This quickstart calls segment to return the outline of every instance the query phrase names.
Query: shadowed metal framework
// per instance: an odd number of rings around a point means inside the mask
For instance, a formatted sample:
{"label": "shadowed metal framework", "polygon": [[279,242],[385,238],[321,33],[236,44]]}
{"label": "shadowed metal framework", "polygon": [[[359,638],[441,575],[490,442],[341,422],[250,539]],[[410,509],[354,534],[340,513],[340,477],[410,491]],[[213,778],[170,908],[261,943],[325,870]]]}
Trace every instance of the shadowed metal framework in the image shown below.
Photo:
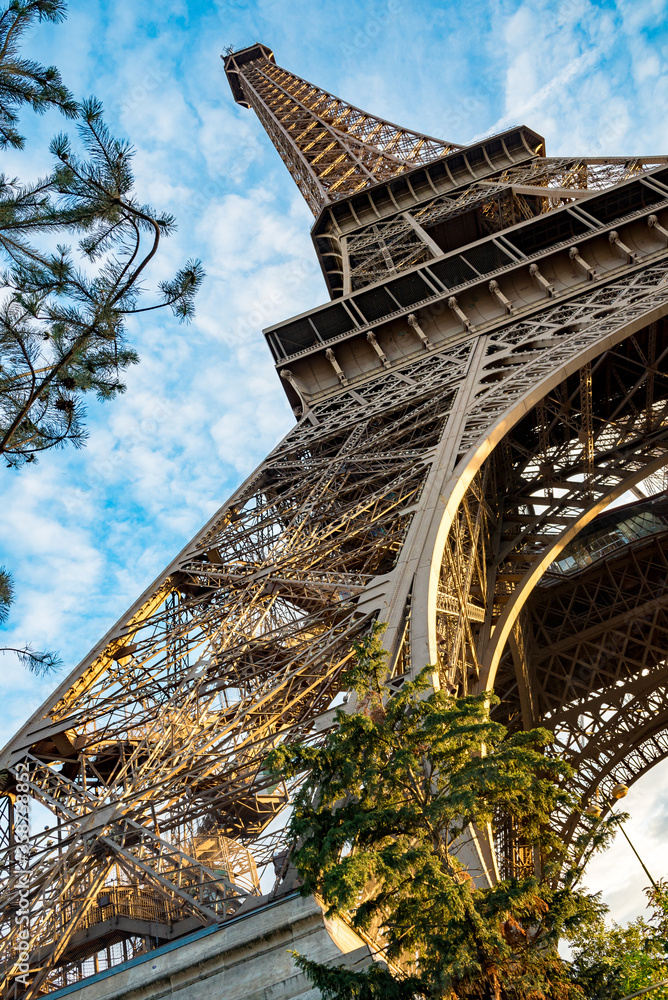
{"label": "shadowed metal framework", "polygon": [[[432,663],[435,682],[455,693],[495,688],[501,698],[497,716],[512,727],[551,725],[565,754],[577,764],[584,801],[616,780],[632,781],[667,754],[666,637],[668,518],[659,500],[668,455],[668,157],[548,158],[540,136],[524,125],[463,148],[373,118],[276,66],[270,50],[258,44],[224,58],[234,97],[256,111],[316,215],[313,236],[331,301],[265,331],[297,421],[286,437],[6,746],[0,767],[3,997],[37,997],[209,924],[221,923],[291,886],[282,828],[291,790],[264,770],[266,752],[284,740],[320,740],[344,696],[340,679],[354,642],[376,618],[384,621],[393,685]],[[28,882],[22,828],[16,824],[17,764],[27,763],[30,793],[49,821],[31,832]],[[505,865],[513,844],[500,831],[496,846]],[[578,816],[556,817],[567,837],[577,828]],[[612,510],[631,490],[640,503]],[[481,845],[491,879],[497,862]],[[30,972],[20,979],[22,951]],[[18,916],[27,898],[29,923]]]}

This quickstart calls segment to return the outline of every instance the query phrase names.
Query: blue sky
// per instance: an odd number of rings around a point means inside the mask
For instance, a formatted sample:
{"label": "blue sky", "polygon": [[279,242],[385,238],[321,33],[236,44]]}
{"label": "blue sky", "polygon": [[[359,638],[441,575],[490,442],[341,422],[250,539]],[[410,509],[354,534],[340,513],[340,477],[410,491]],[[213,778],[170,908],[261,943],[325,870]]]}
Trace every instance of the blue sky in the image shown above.
{"label": "blue sky", "polygon": [[[149,281],[154,286],[191,256],[201,257],[208,274],[193,325],[183,328],[168,315],[148,313],[130,323],[131,338],[143,361],[127,374],[127,395],[110,404],[89,404],[90,439],[85,450],[51,453],[21,471],[0,470],[2,513],[0,561],[14,572],[18,597],[4,641],[59,649],[69,671],[286,431],[292,419],[260,329],[324,301],[326,294],[309,238],[310,213],[254,115],[233,104],[219,57],[224,48],[261,41],[273,48],[278,63],[369,111],[430,134],[463,143],[522,121],[545,135],[549,155],[668,153],[668,0],[563,0],[436,2],[429,0],[363,0],[359,2],[288,0],[71,0],[66,24],[40,27],[27,37],[27,54],[58,66],[77,97],[94,93],[104,102],[111,130],[130,139],[136,148],[137,189],[142,199],[176,214],[180,231],[165,244]],[[630,832],[657,878],[667,874],[661,843],[668,831],[668,764],[639,781],[629,796]],[[645,878],[622,841],[592,868],[591,885],[603,889],[618,920],[640,912]],[[1,743],[48,692],[6,654],[0,658]],[[31,179],[49,168],[48,139],[64,125],[58,116],[26,117],[27,151],[3,153],[5,173]]]}

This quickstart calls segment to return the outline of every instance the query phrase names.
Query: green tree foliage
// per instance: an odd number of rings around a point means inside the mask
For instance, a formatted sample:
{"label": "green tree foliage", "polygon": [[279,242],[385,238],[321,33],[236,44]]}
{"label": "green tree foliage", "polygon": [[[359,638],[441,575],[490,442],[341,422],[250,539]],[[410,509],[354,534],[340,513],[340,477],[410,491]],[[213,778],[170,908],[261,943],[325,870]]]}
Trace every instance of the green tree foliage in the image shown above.
{"label": "green tree foliage", "polygon": [[[76,123],[77,145],[63,133],[50,143],[55,165],[48,176],[30,183],[0,173],[0,453],[10,468],[34,461],[40,452],[68,443],[81,447],[86,439],[84,397],[92,392],[102,401],[123,392],[122,372],[139,359],[126,340],[126,322],[128,315],[168,306],[181,321],[192,318],[194,298],[204,274],[199,261],[188,261],[172,279],[158,283],[159,301],[140,308],[141,285],[162,239],[175,229],[173,218],[142,203],[133,191],[132,149],[128,142],[112,137],[102,118],[102,105],[94,97],[77,104],[54,66],[46,67],[21,56],[20,47],[25,32],[38,21],[61,22],[67,13],[64,0],[11,0],[0,12],[0,149],[24,149],[25,140],[18,130],[20,112],[26,105],[38,114],[54,107]],[[28,645],[18,648],[3,647],[0,652],[14,652],[31,672],[45,676],[61,664],[55,653],[35,651]],[[15,592],[10,574],[4,569],[0,573],[0,624],[5,623]]]}
{"label": "green tree foliage", "polygon": [[77,117],[77,105],[62,80],[57,67],[44,67],[35,62],[21,57],[19,44],[25,31],[36,21],[49,21],[57,23],[66,17],[66,7],[63,0],[35,0],[25,3],[13,0],[0,15],[0,148],[24,149],[25,139],[17,130],[20,108],[27,103],[36,113],[42,113],[49,107],[57,107],[69,118]]}
{"label": "green tree foliage", "polygon": [[[600,916],[578,928],[571,936],[573,957],[571,972],[574,980],[582,989],[588,1000],[617,1000],[668,979],[668,882],[660,881],[656,887],[646,890],[651,911],[649,921],[640,917],[623,927],[615,923],[609,928]],[[668,984],[651,991],[647,996],[653,1000],[668,1000]]]}
{"label": "green tree foliage", "polygon": [[10,607],[14,598],[14,583],[11,575],[6,568],[2,567],[0,569],[0,625],[4,624],[8,619]]}
{"label": "green tree foliage", "polygon": [[[105,401],[125,390],[120,373],[139,358],[126,341],[126,320],[129,315],[166,306],[182,321],[192,317],[194,297],[204,275],[199,261],[190,261],[171,279],[159,283],[159,301],[144,307],[138,306],[142,282],[163,238],[174,231],[174,219],[140,202],[133,190],[132,149],[128,142],[112,137],[103,121],[101,104],[94,97],[76,104],[56,69],[19,58],[18,44],[27,27],[39,20],[59,21],[66,15],[62,0],[12,1],[0,16],[0,145],[22,148],[25,141],[16,129],[20,107],[27,104],[39,112],[52,105],[76,120],[77,147],[65,133],[55,137],[51,145],[55,168],[46,178],[30,183],[0,175],[0,253],[6,265],[0,275],[5,294],[0,300],[0,451],[9,466],[21,466],[44,450],[70,442],[79,447],[85,440],[83,397],[90,392]],[[76,236],[76,248],[60,241]]]}
{"label": "green tree foliage", "polygon": [[[0,647],[0,653],[12,652],[16,654],[20,663],[32,673],[38,676],[43,677],[55,672],[61,667],[62,663],[58,655],[50,651],[35,651],[29,644],[19,648],[15,647]],[[15,591],[13,578],[6,568],[0,566],[0,625],[4,624],[7,620]]]}
{"label": "green tree foliage", "polygon": [[[299,745],[276,748],[268,764],[282,778],[310,772],[296,799],[290,830],[296,845],[294,860],[303,881],[303,893],[320,895],[332,913],[343,915],[354,927],[380,938],[387,965],[359,972],[324,967],[298,957],[299,963],[327,998],[405,997],[492,998],[496,1000],[565,1000],[584,996],[556,952],[559,938],[602,910],[597,898],[575,887],[580,870],[568,861],[564,845],[550,829],[553,810],[574,805],[563,785],[573,772],[562,760],[544,754],[553,737],[543,729],[511,734],[489,718],[493,695],[458,698],[431,689],[428,669],[391,697],[382,687],[385,659],[378,628],[358,644],[347,682],[358,694],[355,713],[337,712],[337,725],[320,746]],[[513,825],[517,842],[535,845],[537,870],[516,871],[490,887],[470,877],[458,853],[473,827],[485,831],[500,814]],[[606,823],[596,833],[599,844],[606,839]],[[566,863],[569,876],[558,878]]]}

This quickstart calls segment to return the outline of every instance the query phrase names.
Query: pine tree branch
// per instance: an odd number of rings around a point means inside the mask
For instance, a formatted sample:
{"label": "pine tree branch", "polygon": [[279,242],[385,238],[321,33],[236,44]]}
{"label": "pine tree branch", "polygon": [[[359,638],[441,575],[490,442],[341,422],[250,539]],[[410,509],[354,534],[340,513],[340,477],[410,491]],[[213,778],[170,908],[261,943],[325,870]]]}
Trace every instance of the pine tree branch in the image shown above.
{"label": "pine tree branch", "polygon": [[45,677],[55,672],[61,668],[62,662],[58,654],[50,651],[35,651],[28,645],[21,647],[0,647],[0,653],[7,652],[13,652],[17,655],[20,662],[32,673],[40,677]]}

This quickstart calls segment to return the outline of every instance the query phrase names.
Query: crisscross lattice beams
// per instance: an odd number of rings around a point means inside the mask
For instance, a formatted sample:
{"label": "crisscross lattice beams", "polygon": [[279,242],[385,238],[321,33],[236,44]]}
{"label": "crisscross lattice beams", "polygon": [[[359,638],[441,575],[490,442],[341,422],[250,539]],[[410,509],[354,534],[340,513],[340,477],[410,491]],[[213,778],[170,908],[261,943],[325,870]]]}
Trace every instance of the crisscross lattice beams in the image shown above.
{"label": "crisscross lattice beams", "polygon": [[[646,437],[641,423],[646,416],[641,410],[634,439],[627,444],[592,454],[591,478],[585,480],[583,469],[586,459],[581,450],[580,461],[567,467],[568,475],[558,479],[552,498],[546,497],[547,487],[540,499],[547,498],[550,503],[536,504],[530,493],[515,495],[516,511],[498,509],[490,527],[488,547],[494,554],[487,567],[486,623],[480,630],[477,642],[478,657],[491,659],[489,648],[498,633],[499,621],[507,615],[509,603],[522,587],[532,589],[535,566],[549,564],[552,557],[545,554],[559,549],[567,532],[573,533],[590,520],[594,512],[604,506],[610,496],[621,495],[632,478],[642,479],[645,469],[668,463],[668,430],[665,411],[657,414],[657,422],[653,434]],[[526,694],[527,702],[535,703],[536,693],[532,690]],[[620,429],[632,435],[633,431],[628,425]],[[480,600],[479,591],[471,595]]]}
{"label": "crisscross lattice beams", "polygon": [[[559,752],[564,752],[580,770],[576,789],[587,802],[598,786],[608,787],[617,780],[630,781],[668,754],[668,692],[665,661],[668,638],[668,533],[629,545],[621,554],[595,563],[585,574],[557,583],[548,576],[537,589],[530,575],[548,551],[557,551],[565,533],[584,523],[614,495],[620,495],[630,481],[644,478],[645,470],[668,465],[668,326],[663,320],[639,330],[565,378],[509,431],[473,480],[458,509],[446,540],[439,585],[438,608],[449,608],[448,628],[436,616],[442,681],[461,692],[478,682],[480,663],[494,642],[513,595],[525,585],[531,592],[525,612],[516,620],[494,687],[502,702],[496,716],[512,728],[544,723],[556,731]],[[569,838],[576,832],[578,817],[554,817]],[[484,674],[479,686],[490,686]]]}
{"label": "crisscross lattice beams", "polygon": [[[656,764],[668,757],[668,670],[664,660],[653,669],[644,671],[643,675],[593,698],[585,711],[576,718],[569,712],[555,728],[556,741],[555,750],[570,759],[577,769],[574,787],[584,804],[595,799],[599,790],[609,798],[611,788],[617,781],[630,785]],[[575,815],[555,817],[555,825],[559,823],[567,840],[578,831],[579,817]]]}
{"label": "crisscross lattice beams", "polygon": [[[490,624],[505,624],[505,637],[523,597],[535,583],[535,565],[547,566],[551,560],[550,552],[557,552],[577,526],[585,524],[608,496],[620,494],[623,484],[641,480],[645,473],[666,463],[668,428],[668,376],[648,369],[646,350],[650,330],[646,329],[614,349],[599,356],[590,369],[587,365],[544,401],[541,414],[547,413],[547,427],[539,427],[537,409],[519,426],[508,439],[516,486],[500,514],[488,602],[491,607]],[[662,322],[658,366],[665,366],[668,347]],[[490,640],[484,655],[491,668],[498,654]],[[657,391],[650,407],[646,409],[649,377]],[[526,434],[532,434],[533,454],[528,455]],[[503,628],[497,628],[495,643],[500,643]],[[544,450],[547,433],[547,449],[537,454],[541,437]]]}
{"label": "crisscross lattice beams", "polygon": [[[315,721],[326,713],[340,686],[339,674],[368,618],[356,609],[356,600],[372,578],[390,571],[403,540],[458,385],[470,359],[470,345],[463,345],[447,359],[432,359],[428,379],[408,381],[385,372],[364,402],[347,394],[327,404],[295,429],[213,523],[194,542],[146,604],[146,616],[136,613],[120,624],[108,649],[94,666],[87,663],[33,725],[34,740],[24,733],[15,755],[21,757],[27,742],[46,779],[34,782],[34,796],[52,810],[61,843],[71,839],[73,828],[93,824],[95,841],[72,855],[78,887],[91,886],[102,854],[123,867],[124,886],[146,881],[172,906],[186,905],[187,914],[206,922],[212,887],[203,905],[177,878],[179,866],[206,881],[206,873],[189,847],[202,832],[218,832],[249,844],[260,866],[277,852],[281,831],[269,825],[287,802],[288,789],[275,787],[262,767],[267,751],[282,739],[319,738]],[[49,901],[69,899],[73,884],[58,866],[58,848],[38,836],[34,842],[45,862],[33,871],[35,913],[47,910]],[[32,946],[54,968],[55,924],[38,921]],[[50,987],[64,984],[63,975],[80,975],[75,957],[68,953],[49,980]],[[106,842],[121,836],[125,845],[119,859]],[[184,864],[169,863],[169,851]]]}
{"label": "crisscross lattice beams", "polygon": [[[345,246],[349,269],[349,290],[355,290],[395,272],[400,272],[438,255],[439,248],[430,242],[429,233],[436,225],[443,224],[470,212],[476,214],[479,237],[500,231],[522,221],[561,207],[572,199],[577,200],[649,170],[661,162],[660,158],[602,161],[588,158],[551,158],[537,157],[528,164],[510,168],[448,194],[437,197],[423,205],[371,224],[346,235]],[[337,233],[331,235],[339,257],[344,256]],[[536,188],[536,195],[531,194],[531,188]]]}
{"label": "crisscross lattice beams", "polygon": [[[630,784],[655,763],[668,756],[668,667],[665,660],[668,647],[668,531],[629,544],[561,582],[544,585],[534,591],[521,616],[532,688],[541,721],[555,731],[557,751],[567,757],[577,768],[574,787],[585,803],[593,798],[598,787],[608,790],[616,780]],[[521,724],[519,706],[521,682],[517,674],[517,659],[510,651],[504,657],[497,678],[497,692],[502,699],[497,716],[511,726]],[[559,818],[569,837],[577,828],[577,816]]]}
{"label": "crisscross lattice beams", "polygon": [[[656,764],[668,757],[668,669],[665,665],[665,645],[651,665],[600,689],[558,711],[542,723],[555,732],[555,752],[567,758],[577,770],[570,787],[584,804],[596,799],[600,790],[608,798],[614,783],[621,782],[630,785]],[[579,815],[562,812],[554,816],[554,824],[568,841],[581,829]],[[517,708],[516,697],[511,696],[509,701],[497,709],[497,718],[507,724],[520,721],[511,718],[513,707]],[[641,628],[649,618],[641,607],[633,621]],[[667,627],[666,600],[661,604],[662,632]],[[631,642],[637,641],[637,636],[631,636]],[[507,689],[502,682],[501,692]],[[652,662],[651,654],[645,661]]]}
{"label": "crisscross lattice beams", "polygon": [[[600,355],[591,366],[586,365],[541,401],[541,411],[535,410],[516,427],[505,443],[510,450],[516,494],[506,500],[496,558],[497,564],[513,564],[514,555],[543,544],[540,537],[559,534],[562,521],[553,519],[570,504],[571,495],[585,496],[597,476],[614,480],[619,463],[637,449],[644,437],[651,452],[654,442],[659,450],[668,409],[668,376],[665,363],[668,351],[663,321],[660,326],[661,346],[655,369],[648,366],[646,352],[649,328]],[[649,378],[656,389],[650,407],[646,408]],[[586,482],[574,485],[577,475],[588,477]],[[581,498],[574,505],[582,510],[583,502]],[[595,460],[599,465],[598,474],[594,468]]]}
{"label": "crisscross lattice beams", "polygon": [[[454,511],[450,538],[445,534],[440,582],[430,601],[448,600],[470,624],[457,626],[458,641],[439,645],[440,660],[447,684],[466,683],[456,665],[474,665],[485,655],[490,663],[498,650],[498,625],[504,618],[512,626],[508,606],[521,586],[532,587],[535,568],[557,544],[566,544],[568,530],[592,516],[629,482],[639,479],[666,460],[666,345],[663,325],[654,363],[647,363],[649,328],[620,347],[592,355],[593,421],[590,429],[583,425],[581,410],[581,377],[577,368],[543,400],[536,390],[542,379],[567,369],[579,352],[584,361],[587,344],[601,343],[625,322],[634,323],[641,298],[630,290],[636,280],[649,291],[648,280],[655,290],[651,301],[668,304],[663,265],[656,271],[583,293],[577,302],[546,309],[536,322],[510,324],[503,333],[491,334],[478,373],[478,381],[458,437],[462,474],[453,473],[452,484],[464,482],[465,469],[475,468],[476,455],[483,453],[494,426],[501,432],[489,462],[484,514],[487,524],[478,528],[479,540],[475,557],[470,542],[456,538],[465,518]],[[454,577],[466,581],[472,558],[476,558],[485,553],[486,592],[482,594],[480,571],[466,594],[448,583]],[[511,421],[512,408],[531,391],[535,401],[513,431],[502,433]],[[661,387],[647,412],[647,386]],[[591,479],[584,483],[590,444],[593,448]],[[449,565],[453,554],[458,553],[454,575]],[[475,607],[485,609],[482,626]],[[476,642],[464,637],[469,625]]]}
{"label": "crisscross lattice beams", "polygon": [[[155,832],[123,816],[123,804],[117,803],[100,807],[96,790],[84,788],[30,755],[30,785],[33,796],[51,807],[58,820],[58,851],[48,850],[53,829],[35,837],[30,889],[31,949],[41,968],[32,963],[33,993],[45,981],[51,968],[68,964],[65,954],[71,939],[80,931],[87,913],[96,901],[94,893],[104,886],[131,886],[141,874],[144,885],[152,890],[152,900],[162,899],[177,921],[194,916],[196,925],[214,923],[238,907],[240,899],[248,895],[248,890],[234,884],[221,872],[213,871],[159,837]],[[4,888],[5,904],[10,908],[18,905],[24,881],[20,873],[12,873],[11,852],[6,852],[1,859],[8,875]],[[2,947],[8,950],[21,934],[21,925],[17,922],[10,928]],[[73,905],[73,901],[87,902],[87,907]],[[69,910],[73,919],[63,920]],[[137,901],[141,900],[142,892],[137,889]],[[40,891],[45,885],[48,895]]]}
{"label": "crisscross lattice beams", "polygon": [[[651,405],[638,368],[637,386],[631,376],[638,350],[649,355],[642,331],[645,318],[668,308],[668,262],[654,257],[650,266],[623,268],[612,281],[592,287],[584,281],[578,295],[527,320],[508,322],[504,316],[494,331],[415,358],[403,372],[379,367],[354,389],[345,387],[315,405],[156,585],[141,612],[136,609],[118,624],[103,655],[82,665],[8,750],[16,761],[29,749],[35,759],[95,797],[95,806],[68,791],[68,802],[78,816],[97,816],[101,830],[117,823],[141,826],[199,865],[188,845],[203,833],[233,837],[250,847],[260,865],[269,861],[281,842],[279,815],[290,789],[275,788],[262,769],[267,750],[283,739],[320,737],[354,639],[378,610],[391,619],[387,640],[409,666],[415,627],[422,631],[430,614],[443,630],[442,668],[446,683],[475,685],[482,646],[496,604],[487,595],[501,595],[498,556],[503,533],[498,500],[506,494],[522,506],[527,498],[512,485],[533,482],[528,450],[542,449],[553,464],[544,484],[557,497],[564,476],[572,489],[565,516],[577,517],[583,510],[576,491],[614,490],[636,465],[639,473],[663,456],[664,443],[655,426],[665,402],[663,325],[656,325]],[[468,478],[469,494],[456,519],[458,527],[431,609],[423,598],[419,573],[403,571],[429,548],[430,518],[440,519],[444,493],[464,482],[474,456],[493,448],[489,464]],[[590,361],[594,447],[592,476],[602,478],[583,488],[579,369]],[[607,439],[595,421],[604,355],[613,388],[605,418],[612,428]],[[568,434],[546,425],[562,384],[572,411]],[[150,864],[128,846],[123,862],[127,885],[139,884]],[[82,886],[93,884],[98,855],[82,850],[73,862]],[[56,883],[41,876],[39,869],[35,892],[45,900],[68,893],[66,876]],[[181,898],[166,856],[161,893],[167,901]],[[529,529],[513,536],[512,556],[535,552]],[[57,815],[53,785],[35,792]],[[540,428],[526,399],[544,400]],[[69,838],[71,820],[55,818],[53,827]],[[75,977],[83,972],[70,953],[66,973]],[[58,849],[41,841],[37,847],[53,860]],[[404,642],[411,590],[410,643]],[[102,810],[120,808],[113,822]],[[634,413],[644,436],[637,441]]]}
{"label": "crisscross lattice beams", "polygon": [[620,681],[662,664],[668,650],[668,541],[666,536],[651,536],[641,542],[630,544],[620,553],[615,553],[576,578],[547,588],[531,602],[531,625],[536,652],[533,659],[535,691],[542,717],[557,713],[566,705],[580,701],[602,687],[612,687]]}
{"label": "crisscross lattice beams", "polygon": [[[668,646],[668,536],[664,533],[630,543],[584,570],[557,582],[548,579],[534,591],[520,618],[525,639],[525,654],[530,670],[532,695],[536,705],[536,716],[544,720],[555,719],[560,727],[568,716],[588,711],[589,705],[601,691],[623,688],[662,666]],[[509,651],[503,657],[495,688],[504,702],[503,715],[516,725],[521,684],[514,655]],[[577,746],[578,736],[568,745],[570,752]]]}
{"label": "crisscross lattice beams", "polygon": [[490,491],[489,472],[488,468],[475,478],[462,500],[445,543],[437,600],[437,638],[442,675],[451,690],[468,693],[470,679],[478,679],[480,667],[476,646],[476,639],[480,623],[485,617],[484,599],[487,592],[487,565],[490,560],[490,525],[494,519],[494,511],[487,498]]}
{"label": "crisscross lattice beams", "polygon": [[386,180],[414,166],[429,162],[460,147],[398,126],[368,114],[283,69],[265,56],[240,66],[238,79],[249,106],[255,111],[314,213],[318,213],[323,206],[380,181]]}

